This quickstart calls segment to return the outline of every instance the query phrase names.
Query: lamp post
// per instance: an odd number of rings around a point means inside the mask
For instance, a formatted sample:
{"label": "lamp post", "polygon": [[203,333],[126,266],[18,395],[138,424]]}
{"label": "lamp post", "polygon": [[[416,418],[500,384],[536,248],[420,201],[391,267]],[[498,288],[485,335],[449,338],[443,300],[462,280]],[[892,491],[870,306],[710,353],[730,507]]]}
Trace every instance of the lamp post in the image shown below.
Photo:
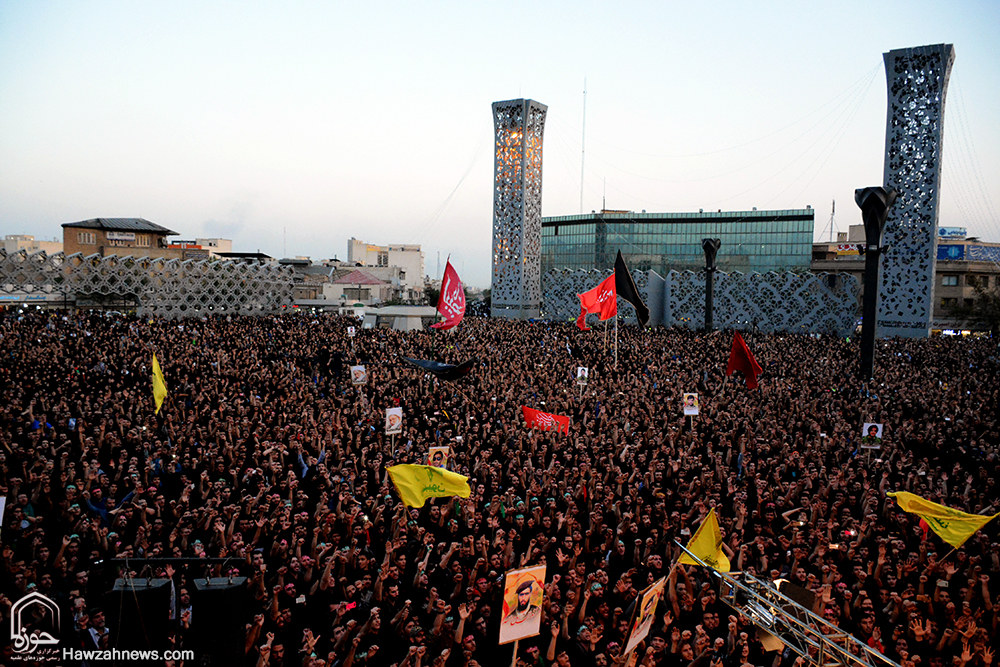
{"label": "lamp post", "polygon": [[891,189],[887,190],[880,186],[856,189],[855,201],[861,209],[866,239],[864,248],[865,260],[865,280],[864,284],[860,371],[862,380],[870,380],[873,374],[874,352],[879,295],[879,262],[882,254],[887,248],[881,247],[882,235],[888,212],[897,197],[897,192]]}
{"label": "lamp post", "polygon": [[706,238],[702,240],[702,247],[705,253],[706,267],[705,326],[705,331],[708,332],[712,331],[714,327],[713,316],[713,306],[714,274],[716,271],[716,259],[718,251],[721,245],[721,239]]}

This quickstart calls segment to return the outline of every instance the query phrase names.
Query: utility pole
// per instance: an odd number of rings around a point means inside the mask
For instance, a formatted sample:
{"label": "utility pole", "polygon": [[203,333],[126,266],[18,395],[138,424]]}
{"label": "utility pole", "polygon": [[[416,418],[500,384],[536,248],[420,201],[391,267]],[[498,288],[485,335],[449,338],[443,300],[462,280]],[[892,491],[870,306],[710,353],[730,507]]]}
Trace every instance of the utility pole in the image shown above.
{"label": "utility pole", "polygon": [[583,112],[581,148],[581,172],[580,195],[580,214],[583,214],[584,181],[585,175],[585,140],[586,110],[586,97],[587,93],[586,86],[586,78],[585,76],[583,95]]}

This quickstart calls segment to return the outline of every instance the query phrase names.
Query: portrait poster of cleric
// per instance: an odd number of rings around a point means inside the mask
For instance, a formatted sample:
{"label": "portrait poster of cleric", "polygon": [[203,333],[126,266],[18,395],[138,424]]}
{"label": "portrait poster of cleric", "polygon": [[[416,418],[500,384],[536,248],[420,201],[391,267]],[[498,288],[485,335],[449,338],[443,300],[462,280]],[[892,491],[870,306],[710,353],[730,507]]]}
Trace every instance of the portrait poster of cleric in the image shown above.
{"label": "portrait poster of cleric", "polygon": [[881,447],[883,434],[883,423],[863,423],[861,443],[862,441],[862,447],[876,449]]}
{"label": "portrait poster of cleric", "polygon": [[699,415],[699,398],[697,393],[683,393],[683,414],[686,416],[695,416]]}
{"label": "portrait poster of cleric", "polygon": [[637,645],[647,637],[655,618],[657,604],[664,591],[666,578],[662,577],[638,595],[639,604],[634,617],[629,637],[625,649],[625,655],[629,654]]}
{"label": "portrait poster of cleric", "polygon": [[403,411],[401,407],[386,408],[385,433],[391,435],[401,433],[402,431]]}
{"label": "portrait poster of cleric", "polygon": [[502,612],[498,644],[504,644],[539,634],[544,591],[544,583],[546,567],[541,565],[508,572],[505,579]]}
{"label": "portrait poster of cleric", "polygon": [[350,367],[351,379],[353,385],[363,385],[367,383],[368,377],[365,365],[356,365]]}
{"label": "portrait poster of cleric", "polygon": [[447,469],[450,451],[450,446],[433,446],[429,447],[427,465]]}

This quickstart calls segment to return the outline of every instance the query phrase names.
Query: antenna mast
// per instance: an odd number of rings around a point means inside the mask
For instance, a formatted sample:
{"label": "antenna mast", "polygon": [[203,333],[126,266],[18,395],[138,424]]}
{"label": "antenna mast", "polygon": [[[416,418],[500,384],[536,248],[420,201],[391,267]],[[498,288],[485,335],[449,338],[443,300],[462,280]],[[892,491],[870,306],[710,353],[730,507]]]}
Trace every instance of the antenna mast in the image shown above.
{"label": "antenna mast", "polygon": [[585,135],[586,113],[586,97],[587,93],[586,88],[586,78],[585,76],[583,95],[583,115],[582,128],[581,151],[581,173],[580,196],[580,214],[584,213],[583,212],[584,180],[585,170]]}
{"label": "antenna mast", "polygon": [[835,199],[832,202],[831,214],[828,225],[829,233],[829,242],[834,243],[835,222]]}

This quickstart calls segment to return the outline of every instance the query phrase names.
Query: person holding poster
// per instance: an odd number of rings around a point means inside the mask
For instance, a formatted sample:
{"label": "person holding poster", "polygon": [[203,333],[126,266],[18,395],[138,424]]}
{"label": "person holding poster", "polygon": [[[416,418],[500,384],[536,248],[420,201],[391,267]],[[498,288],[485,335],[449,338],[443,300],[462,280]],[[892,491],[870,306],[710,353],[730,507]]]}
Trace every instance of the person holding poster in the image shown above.
{"label": "person holding poster", "polygon": [[647,588],[640,596],[640,605],[632,625],[631,631],[625,649],[625,655],[629,654],[638,644],[646,638],[655,619],[655,613],[657,604],[664,591],[666,578],[663,577]]}
{"label": "person holding poster", "polygon": [[697,393],[685,393],[683,396],[683,414],[686,416],[695,416],[699,415],[699,401]]}
{"label": "person holding poster", "polygon": [[402,432],[402,407],[386,408],[386,420],[385,424],[386,434],[397,434]]}
{"label": "person holding poster", "polygon": [[503,602],[503,615],[501,620],[498,644],[503,644],[538,635],[540,626],[544,589],[545,565],[508,572],[505,579]]}

